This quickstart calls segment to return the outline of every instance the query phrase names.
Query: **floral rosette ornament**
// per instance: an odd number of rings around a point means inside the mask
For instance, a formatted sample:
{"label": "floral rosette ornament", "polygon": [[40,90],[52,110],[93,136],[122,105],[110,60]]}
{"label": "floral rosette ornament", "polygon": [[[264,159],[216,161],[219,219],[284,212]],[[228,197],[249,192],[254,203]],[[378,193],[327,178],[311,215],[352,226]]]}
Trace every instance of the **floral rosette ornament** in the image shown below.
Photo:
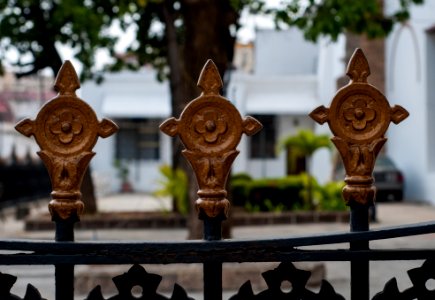
{"label": "floral rosette ornament", "polygon": [[343,190],[343,197],[348,205],[358,204],[367,205],[373,204],[376,190],[373,185],[374,181],[372,175],[376,158],[387,139],[383,137],[391,122],[398,124],[410,114],[402,107],[398,105],[391,107],[383,94],[367,82],[367,78],[370,74],[369,66],[366,58],[361,49],[356,49],[350,60],[346,73],[350,79],[349,84],[340,89],[334,97],[329,108],[321,106],[311,112],[310,117],[320,124],[327,122],[334,136],[332,140],[342,157],[346,173],[345,181],[346,185]]}
{"label": "floral rosette ornament", "polygon": [[243,133],[253,135],[263,127],[257,120],[251,117],[242,118],[239,112],[231,102],[219,94],[223,84],[217,68],[212,61],[208,60],[201,73],[197,84],[202,89],[202,94],[197,98],[193,100],[186,106],[179,119],[171,118],[162,123],[160,127],[161,131],[173,137],[179,135],[186,149],[182,152],[190,163],[195,173],[199,187],[198,194],[199,198],[195,203],[201,219],[210,218],[226,219],[230,205],[226,197],[225,183],[232,164],[239,152],[236,148]]}
{"label": "floral rosette ornament", "polygon": [[24,119],[15,126],[16,130],[28,137],[33,135],[41,149],[38,153],[46,166],[52,182],[52,200],[49,205],[50,212],[54,219],[59,218],[64,220],[74,216],[78,217],[82,213],[84,206],[81,200],[80,186],[85,172],[91,159],[95,153],[91,151],[99,137],[107,137],[116,132],[118,128],[112,121],[104,119],[100,122],[90,106],[76,96],[75,92],[80,86],[77,75],[71,63],[67,60],[62,66],[57,76],[54,87],[58,95],[46,103],[39,112],[35,120]]}

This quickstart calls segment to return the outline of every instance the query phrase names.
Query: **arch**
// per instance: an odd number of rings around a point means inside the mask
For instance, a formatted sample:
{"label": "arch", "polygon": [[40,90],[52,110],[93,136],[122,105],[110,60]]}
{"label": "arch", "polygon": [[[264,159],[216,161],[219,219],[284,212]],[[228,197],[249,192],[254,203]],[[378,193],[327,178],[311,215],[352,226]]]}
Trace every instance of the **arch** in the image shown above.
{"label": "arch", "polygon": [[415,64],[416,75],[415,73],[417,82],[420,82],[421,78],[421,60],[418,41],[416,33],[414,28],[407,22],[402,24],[402,26],[395,32],[393,36],[391,53],[389,56],[389,72],[390,76],[388,76],[389,86],[390,90],[394,89],[395,74],[396,54],[398,44],[401,36],[405,29],[408,30],[411,36],[413,46],[415,55],[415,59],[416,65]]}

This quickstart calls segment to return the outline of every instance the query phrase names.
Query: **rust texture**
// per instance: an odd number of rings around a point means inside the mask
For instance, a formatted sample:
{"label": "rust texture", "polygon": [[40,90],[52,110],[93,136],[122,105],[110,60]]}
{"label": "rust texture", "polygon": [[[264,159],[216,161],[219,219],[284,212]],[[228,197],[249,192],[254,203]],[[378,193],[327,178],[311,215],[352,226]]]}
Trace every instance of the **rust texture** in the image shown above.
{"label": "rust texture", "polygon": [[160,125],[161,131],[173,137],[179,135],[185,147],[183,154],[191,164],[197,179],[199,187],[198,193],[199,199],[196,200],[196,207],[201,219],[205,217],[226,219],[230,205],[226,197],[227,193],[225,189],[226,180],[232,164],[239,152],[236,148],[243,133],[253,135],[263,127],[257,120],[251,117],[242,118],[240,114],[230,101],[219,94],[223,84],[215,64],[209,59],[201,72],[198,82],[198,85],[202,91],[201,95],[189,103],[182,112],[179,119],[170,118]]}
{"label": "rust texture", "polygon": [[52,187],[52,199],[49,205],[49,209],[53,219],[59,218],[64,220],[74,216],[80,216],[85,206],[81,200],[80,186],[85,172],[91,159],[95,154],[92,150],[99,136],[105,138],[116,132],[118,128],[112,121],[105,119],[98,121],[97,116],[90,106],[76,96],[75,92],[80,86],[77,75],[71,63],[67,60],[62,66],[57,76],[54,87],[58,95],[46,103],[39,112],[35,120],[24,119],[15,126],[16,130],[28,137],[33,135],[41,150],[38,154],[46,166],[51,179]]}
{"label": "rust texture", "polygon": [[342,157],[346,173],[345,181],[346,185],[343,190],[343,196],[346,204],[351,205],[355,204],[370,205],[374,203],[375,192],[374,181],[372,174],[376,158],[386,141],[385,134],[390,122],[397,124],[410,115],[404,108],[398,105],[390,107],[389,102],[381,92],[367,82],[367,78],[370,74],[370,69],[366,58],[361,49],[356,49],[350,60],[347,69],[347,74],[350,79],[349,84],[340,89],[334,97],[329,108],[321,106],[311,112],[310,117],[320,124],[327,122],[334,136],[332,140]]}

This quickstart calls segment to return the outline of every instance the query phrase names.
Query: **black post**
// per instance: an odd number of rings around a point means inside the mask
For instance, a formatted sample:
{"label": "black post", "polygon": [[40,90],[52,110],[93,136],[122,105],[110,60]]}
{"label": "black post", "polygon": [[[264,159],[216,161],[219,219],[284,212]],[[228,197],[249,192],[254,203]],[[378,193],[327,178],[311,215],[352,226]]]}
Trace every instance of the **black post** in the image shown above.
{"label": "black post", "polygon": [[[203,263],[204,285],[204,300],[222,300],[222,263],[213,261]],[[204,225],[204,239],[208,241],[214,241],[222,239],[222,218],[218,217],[212,218],[206,216],[203,217]]]}
{"label": "black post", "polygon": [[[368,300],[370,296],[369,265],[369,260],[351,260],[351,300]],[[352,232],[367,231],[369,230],[369,219],[368,206],[355,203],[356,204],[351,205],[350,225],[350,229]],[[350,250],[365,250],[369,249],[369,241],[360,241],[358,242],[350,242]]]}
{"label": "black post", "polygon": [[[70,264],[56,264],[55,267],[55,294],[56,300],[74,300],[74,265]],[[66,219],[63,219],[58,216],[52,218],[56,222],[56,227],[55,238],[56,242],[74,242],[74,224],[79,220],[77,216],[74,215]]]}

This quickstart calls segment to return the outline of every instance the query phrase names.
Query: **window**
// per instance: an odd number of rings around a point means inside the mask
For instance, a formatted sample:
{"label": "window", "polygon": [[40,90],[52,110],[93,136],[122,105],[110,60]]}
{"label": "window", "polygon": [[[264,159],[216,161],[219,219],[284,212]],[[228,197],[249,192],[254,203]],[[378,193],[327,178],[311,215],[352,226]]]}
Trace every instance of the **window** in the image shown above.
{"label": "window", "polygon": [[275,158],[276,154],[275,145],[276,147],[276,117],[273,115],[253,115],[259,122],[263,124],[263,129],[259,132],[251,137],[250,138],[250,158]]}
{"label": "window", "polygon": [[116,144],[116,159],[141,160],[157,160],[160,158],[159,143],[159,125],[161,120],[157,119],[122,119],[116,121],[119,127],[119,131],[116,136],[117,137]]}

